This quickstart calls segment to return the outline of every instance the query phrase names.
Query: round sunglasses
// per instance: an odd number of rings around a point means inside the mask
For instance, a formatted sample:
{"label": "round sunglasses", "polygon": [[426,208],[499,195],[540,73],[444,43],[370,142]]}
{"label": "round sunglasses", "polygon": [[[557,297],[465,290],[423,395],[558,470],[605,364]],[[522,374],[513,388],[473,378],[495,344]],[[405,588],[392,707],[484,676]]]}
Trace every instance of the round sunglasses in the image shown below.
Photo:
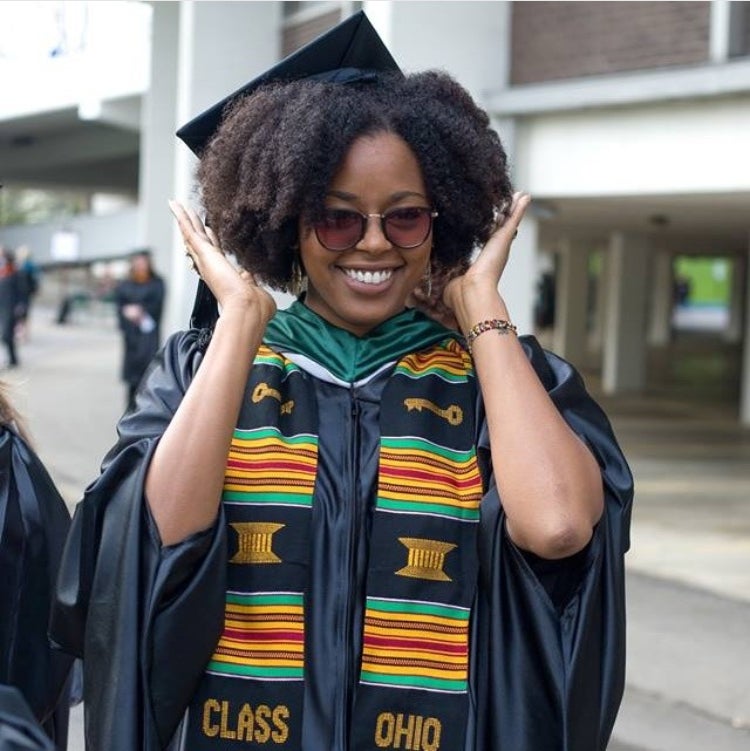
{"label": "round sunglasses", "polygon": [[438,212],[428,207],[398,207],[381,214],[377,213],[364,214],[353,210],[328,208],[324,210],[321,219],[313,224],[316,236],[321,245],[330,251],[344,251],[355,247],[363,238],[367,229],[367,223],[370,217],[379,217],[381,224],[381,230],[388,241],[394,246],[401,249],[409,249],[417,247],[425,242],[431,231],[433,219],[438,216]]}

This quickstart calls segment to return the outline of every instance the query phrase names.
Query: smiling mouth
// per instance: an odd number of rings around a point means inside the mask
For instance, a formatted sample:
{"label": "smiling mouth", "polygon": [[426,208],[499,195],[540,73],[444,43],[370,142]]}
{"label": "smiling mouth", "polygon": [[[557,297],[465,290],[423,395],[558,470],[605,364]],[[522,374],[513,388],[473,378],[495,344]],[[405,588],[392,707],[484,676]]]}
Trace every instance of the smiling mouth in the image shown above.
{"label": "smiling mouth", "polygon": [[390,279],[393,274],[393,269],[385,269],[374,271],[366,271],[354,269],[350,269],[342,268],[342,271],[351,279],[357,282],[365,284],[376,285],[380,284]]}

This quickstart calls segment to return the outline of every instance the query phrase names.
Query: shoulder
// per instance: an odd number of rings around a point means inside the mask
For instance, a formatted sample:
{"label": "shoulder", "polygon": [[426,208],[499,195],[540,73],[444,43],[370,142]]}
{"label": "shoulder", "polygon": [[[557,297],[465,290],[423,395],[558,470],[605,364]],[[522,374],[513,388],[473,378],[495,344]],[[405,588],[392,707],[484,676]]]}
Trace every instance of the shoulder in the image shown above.
{"label": "shoulder", "polygon": [[192,328],[171,333],[166,339],[161,351],[157,355],[156,360],[164,368],[180,373],[187,372],[192,375],[200,363],[210,341],[212,332],[208,329]]}

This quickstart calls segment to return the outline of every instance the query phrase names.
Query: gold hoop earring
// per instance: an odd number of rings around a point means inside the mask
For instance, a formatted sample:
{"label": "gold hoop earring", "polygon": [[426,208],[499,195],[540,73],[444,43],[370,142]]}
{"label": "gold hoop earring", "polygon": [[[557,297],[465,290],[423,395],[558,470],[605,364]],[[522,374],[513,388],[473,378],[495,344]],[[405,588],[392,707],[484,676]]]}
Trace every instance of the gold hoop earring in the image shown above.
{"label": "gold hoop earring", "polygon": [[430,263],[426,269],[424,276],[423,274],[422,285],[423,293],[427,299],[431,298],[432,292],[432,267]]}
{"label": "gold hoop earring", "polygon": [[298,297],[306,291],[307,283],[306,285],[307,280],[302,270],[301,264],[298,259],[294,259],[292,267],[292,275],[289,286],[290,293],[296,297]]}

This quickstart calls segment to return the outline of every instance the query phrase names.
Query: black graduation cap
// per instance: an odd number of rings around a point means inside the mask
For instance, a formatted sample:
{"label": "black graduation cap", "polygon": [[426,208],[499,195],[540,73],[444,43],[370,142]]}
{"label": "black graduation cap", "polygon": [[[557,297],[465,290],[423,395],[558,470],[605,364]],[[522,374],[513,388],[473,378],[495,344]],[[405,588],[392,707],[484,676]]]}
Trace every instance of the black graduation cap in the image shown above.
{"label": "black graduation cap", "polygon": [[248,94],[263,84],[272,82],[310,79],[345,83],[371,79],[379,71],[401,71],[363,11],[359,11],[347,19],[293,53],[180,128],[176,134],[198,157],[219,126],[226,106],[238,98]]}
{"label": "black graduation cap", "polygon": [[[175,134],[199,157],[221,123],[225,108],[237,98],[248,94],[265,83],[308,79],[342,83],[375,80],[378,72],[400,72],[400,69],[363,11],[359,11],[290,55],[274,66],[217,103],[180,128]],[[200,279],[190,322],[192,328],[212,328],[218,317],[215,298],[204,282]]]}

